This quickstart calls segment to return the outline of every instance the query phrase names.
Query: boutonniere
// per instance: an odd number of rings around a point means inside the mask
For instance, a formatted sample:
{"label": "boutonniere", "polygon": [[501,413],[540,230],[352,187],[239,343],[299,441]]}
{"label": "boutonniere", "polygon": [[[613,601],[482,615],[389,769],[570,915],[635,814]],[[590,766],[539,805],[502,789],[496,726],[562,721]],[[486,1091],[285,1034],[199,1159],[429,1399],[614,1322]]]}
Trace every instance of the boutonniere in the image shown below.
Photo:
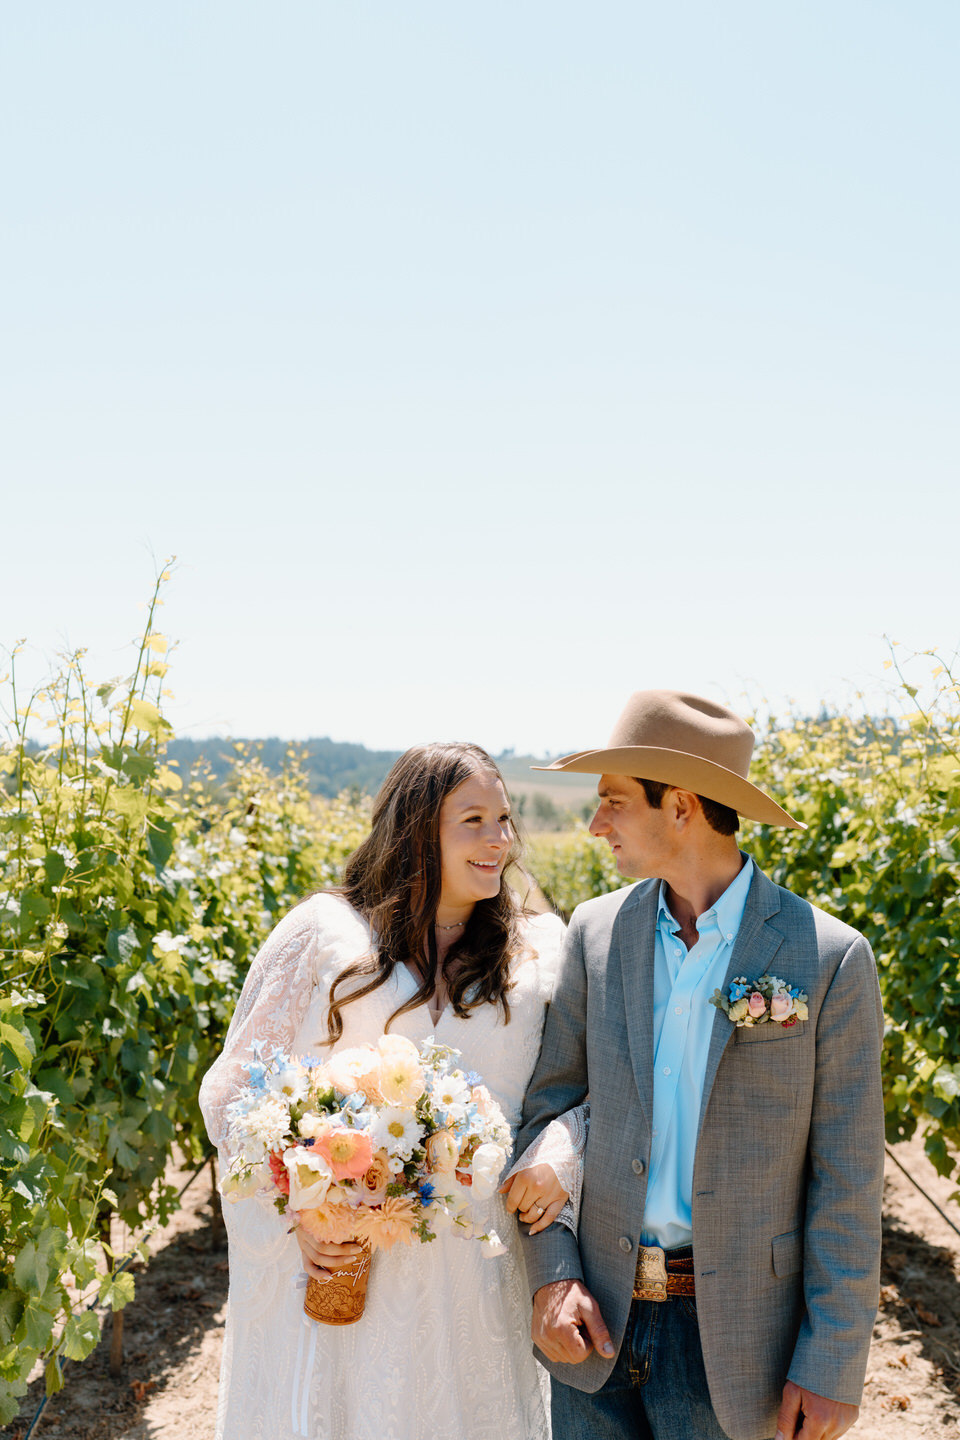
{"label": "boutonniere", "polygon": [[709,1002],[723,1011],[736,1027],[747,1027],[772,1022],[786,1028],[808,1018],[807,995],[797,987],[791,987],[783,979],[764,973],[757,981],[749,981],[744,977],[736,977],[730,984],[726,994],[717,988]]}

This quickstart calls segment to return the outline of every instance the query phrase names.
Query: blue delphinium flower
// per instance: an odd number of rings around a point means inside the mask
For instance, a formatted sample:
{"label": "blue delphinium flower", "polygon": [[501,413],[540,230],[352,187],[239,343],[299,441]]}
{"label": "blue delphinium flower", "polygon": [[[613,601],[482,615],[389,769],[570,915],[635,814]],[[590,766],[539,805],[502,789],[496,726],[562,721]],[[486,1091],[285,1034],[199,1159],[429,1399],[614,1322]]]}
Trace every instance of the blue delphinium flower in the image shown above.
{"label": "blue delphinium flower", "polygon": [[228,1120],[242,1119],[245,1115],[253,1097],[253,1092],[248,1088],[244,1088],[234,1100],[228,1103],[226,1110]]}
{"label": "blue delphinium flower", "polygon": [[423,1204],[427,1205],[431,1202],[435,1192],[435,1187],[429,1180],[423,1180],[418,1187],[420,1198]]}
{"label": "blue delphinium flower", "polygon": [[480,1135],[483,1130],[485,1122],[475,1102],[467,1105],[466,1114],[466,1130],[468,1135]]}

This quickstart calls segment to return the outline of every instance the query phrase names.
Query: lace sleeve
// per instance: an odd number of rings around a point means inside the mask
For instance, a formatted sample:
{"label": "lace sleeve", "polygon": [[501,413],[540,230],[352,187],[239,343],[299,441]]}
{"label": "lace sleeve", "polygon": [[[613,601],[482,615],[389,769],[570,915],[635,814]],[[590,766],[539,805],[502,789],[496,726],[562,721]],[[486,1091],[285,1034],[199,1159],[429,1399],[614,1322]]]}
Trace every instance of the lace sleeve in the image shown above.
{"label": "lace sleeve", "polygon": [[576,1235],[578,1227],[583,1171],[583,1160],[589,1128],[589,1102],[559,1116],[547,1126],[513,1166],[506,1179],[538,1163],[549,1164],[563,1189],[567,1192],[568,1200],[556,1218]]}
{"label": "lace sleeve", "polygon": [[202,1079],[199,1099],[210,1140],[221,1150],[228,1130],[227,1108],[247,1079],[242,1065],[253,1058],[254,1040],[289,1050],[308,1007],[316,980],[317,952],[317,926],[313,903],[307,901],[294,908],[275,928],[255,958],[247,976],[220,1055]]}

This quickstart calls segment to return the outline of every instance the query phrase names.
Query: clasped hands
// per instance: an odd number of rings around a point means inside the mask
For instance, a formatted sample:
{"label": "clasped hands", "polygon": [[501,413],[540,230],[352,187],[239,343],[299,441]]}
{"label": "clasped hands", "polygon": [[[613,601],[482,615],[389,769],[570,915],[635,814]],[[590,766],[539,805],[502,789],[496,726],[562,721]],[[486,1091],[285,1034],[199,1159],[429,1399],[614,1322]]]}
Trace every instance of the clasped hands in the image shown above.
{"label": "clasped hands", "polygon": [[520,1220],[530,1226],[529,1234],[533,1235],[547,1228],[557,1217],[569,1198],[559,1181],[552,1167],[546,1163],[539,1163],[517,1172],[498,1188],[505,1197],[506,1208],[512,1213],[517,1213]]}

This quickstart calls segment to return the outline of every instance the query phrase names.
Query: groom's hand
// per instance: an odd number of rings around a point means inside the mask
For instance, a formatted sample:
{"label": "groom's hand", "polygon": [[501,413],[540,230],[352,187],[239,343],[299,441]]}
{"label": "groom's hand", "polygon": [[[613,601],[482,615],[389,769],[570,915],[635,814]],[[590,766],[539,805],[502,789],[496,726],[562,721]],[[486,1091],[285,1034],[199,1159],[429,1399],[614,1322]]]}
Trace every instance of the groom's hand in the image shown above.
{"label": "groom's hand", "polygon": [[[860,1407],[822,1397],[787,1380],[783,1390],[782,1401],[778,1417],[776,1440],[838,1440],[857,1420]],[[798,1424],[802,1413],[802,1427]]]}
{"label": "groom's hand", "polygon": [[596,1301],[581,1281],[568,1279],[553,1282],[540,1288],[534,1295],[531,1334],[534,1343],[548,1359],[558,1362],[576,1364],[584,1361],[593,1349],[606,1358],[613,1358],[614,1348]]}

